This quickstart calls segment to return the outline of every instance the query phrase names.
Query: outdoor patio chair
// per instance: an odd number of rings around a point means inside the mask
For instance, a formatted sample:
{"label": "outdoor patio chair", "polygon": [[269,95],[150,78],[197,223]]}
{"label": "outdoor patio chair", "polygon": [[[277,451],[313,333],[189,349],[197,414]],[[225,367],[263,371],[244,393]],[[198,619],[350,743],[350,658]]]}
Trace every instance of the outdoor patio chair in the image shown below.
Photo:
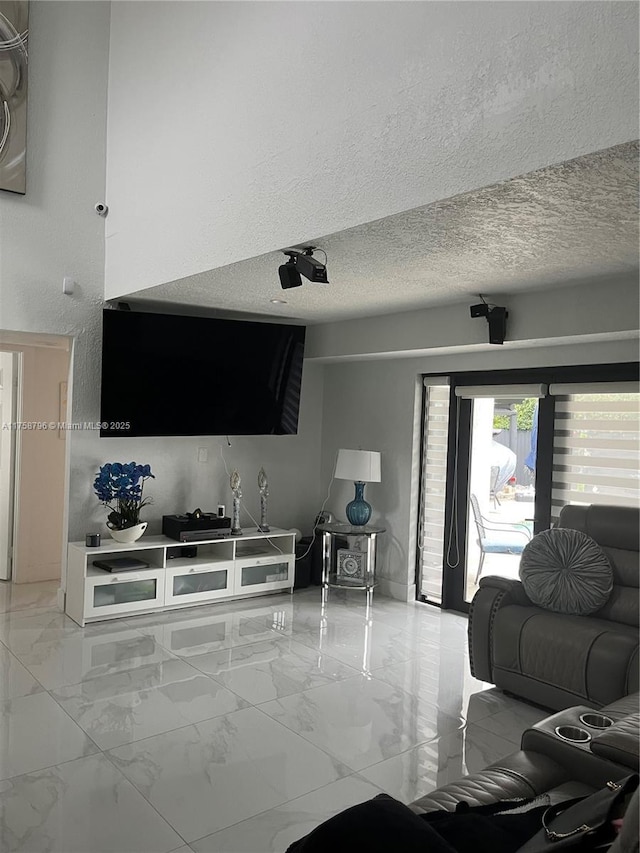
{"label": "outdoor patio chair", "polygon": [[480,558],[475,580],[476,585],[482,572],[485,554],[490,553],[517,555],[521,554],[525,547],[532,537],[531,531],[525,523],[512,523],[502,522],[486,519],[481,513],[477,497],[472,494],[470,500],[478,535],[478,544],[480,548]]}

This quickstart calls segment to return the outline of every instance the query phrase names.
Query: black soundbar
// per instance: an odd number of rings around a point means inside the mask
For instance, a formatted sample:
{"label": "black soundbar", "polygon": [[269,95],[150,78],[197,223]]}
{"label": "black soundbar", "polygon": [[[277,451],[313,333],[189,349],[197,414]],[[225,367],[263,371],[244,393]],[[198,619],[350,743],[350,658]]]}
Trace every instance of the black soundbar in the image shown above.
{"label": "black soundbar", "polygon": [[218,516],[212,513],[205,513],[197,509],[194,513],[183,515],[164,515],[162,521],[162,533],[170,538],[180,542],[202,541],[202,540],[223,538],[229,535],[231,530],[231,518],[224,516]]}
{"label": "black soundbar", "polygon": [[193,542],[218,539],[223,539],[229,537],[231,532],[231,527],[223,531],[219,529],[209,530],[186,530],[180,532],[178,541],[183,542]]}

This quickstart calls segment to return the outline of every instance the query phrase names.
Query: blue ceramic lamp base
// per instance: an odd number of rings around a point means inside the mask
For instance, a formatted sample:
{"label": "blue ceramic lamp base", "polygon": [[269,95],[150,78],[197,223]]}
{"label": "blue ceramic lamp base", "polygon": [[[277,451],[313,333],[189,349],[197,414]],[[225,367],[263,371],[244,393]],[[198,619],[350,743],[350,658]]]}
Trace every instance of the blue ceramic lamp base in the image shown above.
{"label": "blue ceramic lamp base", "polygon": [[355,496],[353,500],[346,505],[346,515],[350,524],[354,526],[364,526],[369,522],[372,512],[372,507],[364,498],[364,491],[365,483],[361,481],[355,481]]}

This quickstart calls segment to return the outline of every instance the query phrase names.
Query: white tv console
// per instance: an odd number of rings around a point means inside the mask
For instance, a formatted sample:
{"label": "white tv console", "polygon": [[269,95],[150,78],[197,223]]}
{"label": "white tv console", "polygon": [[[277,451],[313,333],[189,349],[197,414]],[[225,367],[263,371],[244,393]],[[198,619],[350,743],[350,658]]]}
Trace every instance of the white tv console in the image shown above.
{"label": "white tv console", "polygon": [[[191,543],[181,543],[164,536],[150,536],[131,544],[122,544],[107,538],[98,548],[87,547],[81,542],[68,543],[66,613],[82,627],[88,622],[207,603],[222,599],[238,598],[293,588],[295,567],[295,532],[274,528],[267,534],[253,528],[244,531],[244,535]],[[93,560],[110,557],[132,557],[148,563],[150,568],[113,573],[93,566]],[[197,557],[183,557],[180,551],[188,545],[197,546]]]}

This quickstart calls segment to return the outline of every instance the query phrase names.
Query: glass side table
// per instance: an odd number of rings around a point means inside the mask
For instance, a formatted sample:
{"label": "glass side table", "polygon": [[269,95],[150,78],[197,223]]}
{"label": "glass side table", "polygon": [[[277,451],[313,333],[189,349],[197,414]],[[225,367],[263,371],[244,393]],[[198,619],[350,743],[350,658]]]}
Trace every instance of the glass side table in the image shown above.
{"label": "glass side table", "polygon": [[385,532],[385,528],[369,526],[358,527],[347,524],[330,523],[317,526],[322,535],[323,566],[322,571],[322,592],[323,606],[326,601],[329,589],[333,588],[365,590],[367,599],[367,609],[371,605],[375,586],[375,571],[377,540],[378,535]]}

